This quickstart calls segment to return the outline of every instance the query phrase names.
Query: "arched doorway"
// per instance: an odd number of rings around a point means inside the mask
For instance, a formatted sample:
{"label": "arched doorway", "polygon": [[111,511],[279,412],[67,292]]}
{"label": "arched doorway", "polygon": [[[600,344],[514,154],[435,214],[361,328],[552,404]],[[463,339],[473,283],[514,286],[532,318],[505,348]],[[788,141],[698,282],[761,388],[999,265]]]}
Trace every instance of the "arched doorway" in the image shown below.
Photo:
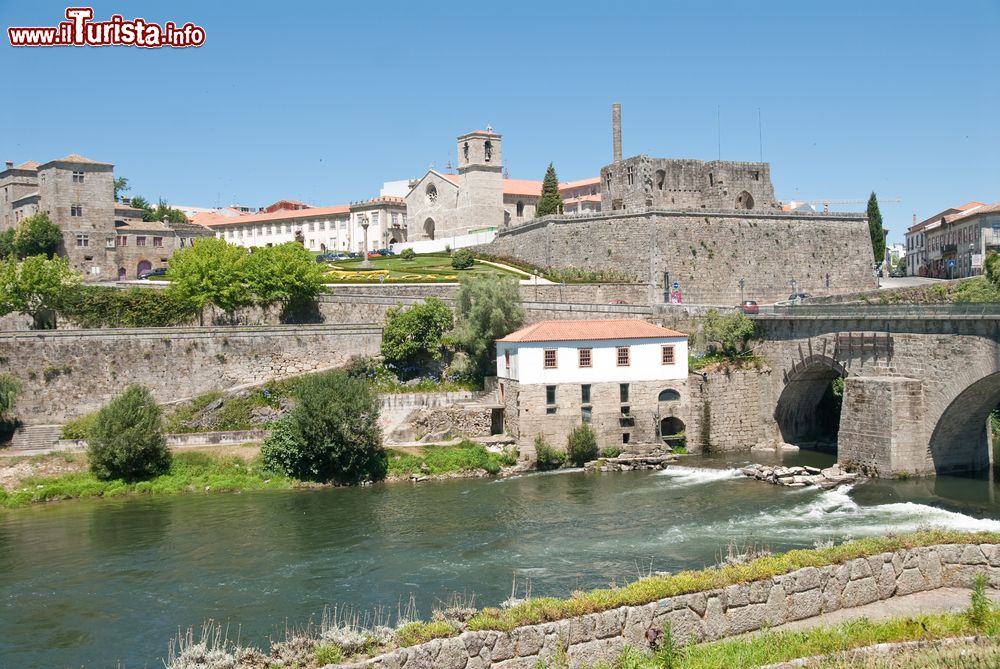
{"label": "arched doorway", "polygon": [[127,270],[123,267],[119,267],[118,270],[117,275],[118,277],[118,281],[124,281],[127,277]]}
{"label": "arched doorway", "polygon": [[784,442],[829,450],[835,449],[840,422],[840,412],[843,396],[843,380],[848,374],[846,368],[831,358],[819,355],[813,355],[799,363],[789,375],[788,381],[779,398],[774,415]]}
{"label": "arched doorway", "polygon": [[936,473],[981,471],[989,468],[992,461],[991,414],[1000,402],[1000,373],[994,373],[975,382],[955,397],[941,415],[931,434],[929,447],[931,457]]}
{"label": "arched doorway", "polygon": [[146,260],[140,260],[137,266],[137,278],[142,278],[142,273],[152,270],[152,265],[150,261]]}
{"label": "arched doorway", "polygon": [[430,240],[435,240],[435,221],[431,218],[427,218],[423,225],[423,229],[426,237]]}
{"label": "arched doorway", "polygon": [[749,210],[754,208],[754,200],[750,193],[746,191],[742,191],[737,197],[735,205],[736,209],[744,209]]}
{"label": "arched doorway", "polygon": [[686,447],[686,427],[684,422],[675,416],[669,416],[661,418],[658,426],[660,439],[668,446],[673,449],[681,447]]}

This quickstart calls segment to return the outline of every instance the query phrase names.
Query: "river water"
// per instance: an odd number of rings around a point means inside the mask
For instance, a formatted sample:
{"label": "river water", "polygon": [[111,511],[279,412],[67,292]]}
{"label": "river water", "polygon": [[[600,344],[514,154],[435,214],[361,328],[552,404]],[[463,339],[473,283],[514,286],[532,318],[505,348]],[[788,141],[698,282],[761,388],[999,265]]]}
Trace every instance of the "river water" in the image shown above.
{"label": "river water", "polygon": [[[466,480],[353,488],[63,502],[3,513],[0,518],[0,668],[161,667],[169,638],[181,627],[212,619],[229,624],[229,636],[261,642],[320,613],[326,604],[395,611],[413,595],[420,615],[428,619],[432,604],[457,592],[475,596],[476,606],[495,605],[510,595],[516,575],[518,595],[558,595],[633,580],[651,570],[673,571],[715,563],[727,542],[763,544],[775,551],[833,540],[936,526],[1000,531],[1000,488],[985,480],[957,478],[867,482],[835,491],[789,490],[746,479],[735,468],[750,460],[744,455],[726,458],[689,458],[665,471],[599,474],[565,471],[494,480]],[[832,456],[804,453],[784,460],[790,464],[829,464]]]}

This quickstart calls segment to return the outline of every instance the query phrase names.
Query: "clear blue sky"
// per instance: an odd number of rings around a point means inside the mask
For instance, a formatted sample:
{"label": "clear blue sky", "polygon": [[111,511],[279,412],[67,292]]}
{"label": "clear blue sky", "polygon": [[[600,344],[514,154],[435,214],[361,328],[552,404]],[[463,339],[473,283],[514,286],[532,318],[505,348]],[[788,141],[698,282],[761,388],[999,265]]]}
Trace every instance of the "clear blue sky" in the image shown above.
{"label": "clear blue sky", "polygon": [[[717,108],[721,110],[722,158],[736,160],[759,159],[757,109],[763,116],[763,147],[779,198],[866,198],[870,191],[904,201],[881,207],[893,241],[900,240],[913,212],[920,218],[967,200],[1000,201],[1000,0],[783,2],[565,2],[452,3],[448,2],[155,2],[94,0],[97,20],[118,13],[160,23],[191,21],[206,28],[207,44],[197,49],[78,48],[12,49],[3,34],[0,63],[5,78],[0,159],[44,161],[73,152],[116,164],[116,173],[129,177],[134,193],[190,205],[265,204],[285,196],[324,206],[372,197],[384,180],[409,178],[454,159],[454,136],[490,124],[504,136],[504,157],[512,177],[540,179],[551,160],[563,181],[595,175],[611,159],[610,104],[623,103],[624,153],[709,159],[717,157]],[[66,2],[0,0],[2,25],[55,25],[62,17]]]}

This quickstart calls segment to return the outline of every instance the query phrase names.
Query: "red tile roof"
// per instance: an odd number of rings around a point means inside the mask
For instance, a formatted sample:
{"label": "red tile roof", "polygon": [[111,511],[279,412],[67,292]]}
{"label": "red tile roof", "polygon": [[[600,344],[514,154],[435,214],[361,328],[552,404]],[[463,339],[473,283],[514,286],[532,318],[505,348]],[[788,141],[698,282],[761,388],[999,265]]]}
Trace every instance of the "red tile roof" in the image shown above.
{"label": "red tile roof", "polygon": [[964,212],[980,207],[985,206],[984,203],[973,201],[957,207],[952,207],[939,212],[928,218],[910,227],[907,232],[913,233],[931,225],[932,223],[939,222],[942,217],[946,217],[957,213]]}
{"label": "red tile roof", "polygon": [[[503,179],[503,183],[502,187],[504,195],[515,195],[540,197],[542,189],[542,180]],[[560,192],[573,188],[599,184],[600,180],[599,177],[595,177],[574,182],[559,184]],[[457,185],[459,182],[459,174],[438,173],[443,177]]]}
{"label": "red tile roof", "polygon": [[[269,213],[235,217],[227,217],[211,214],[203,218],[196,216],[192,221],[210,227],[218,227],[230,225],[241,226],[264,222],[300,219],[320,218],[326,216],[349,214],[350,208],[347,204],[328,207],[318,207],[300,210],[280,210]],[[213,215],[213,220],[207,217]]]}
{"label": "red tile roof", "polygon": [[672,337],[688,337],[683,333],[679,332],[636,319],[618,319],[614,320],[549,320],[536,323],[509,334],[498,341],[505,342],[533,342],[632,339],[656,339]]}

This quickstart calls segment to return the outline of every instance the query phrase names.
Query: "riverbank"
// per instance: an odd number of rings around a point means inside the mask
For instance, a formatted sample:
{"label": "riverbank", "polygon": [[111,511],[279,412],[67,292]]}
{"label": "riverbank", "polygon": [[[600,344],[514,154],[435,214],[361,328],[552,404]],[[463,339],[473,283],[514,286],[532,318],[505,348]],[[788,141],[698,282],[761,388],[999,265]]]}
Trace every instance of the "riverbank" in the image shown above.
{"label": "riverbank", "polygon": [[[0,507],[17,508],[36,503],[78,499],[122,497],[132,495],[162,495],[192,493],[237,492],[325,487],[330,484],[300,481],[262,469],[259,463],[259,444],[186,448],[174,451],[171,469],[167,474],[145,481],[130,483],[118,480],[102,481],[89,472],[86,454],[78,452],[60,452],[43,455],[6,458],[0,461]],[[385,482],[444,480],[458,478],[481,478],[518,473],[516,451],[492,452],[479,443],[464,441],[458,444],[387,448],[388,472]]]}

